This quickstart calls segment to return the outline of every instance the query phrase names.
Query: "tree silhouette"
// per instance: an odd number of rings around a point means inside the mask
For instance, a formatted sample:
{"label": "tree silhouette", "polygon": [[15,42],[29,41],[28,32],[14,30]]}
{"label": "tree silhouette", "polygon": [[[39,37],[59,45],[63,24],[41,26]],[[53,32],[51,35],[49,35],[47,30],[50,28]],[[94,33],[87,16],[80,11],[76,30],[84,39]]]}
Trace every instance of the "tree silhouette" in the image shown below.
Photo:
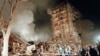
{"label": "tree silhouette", "polygon": [[[3,36],[3,45],[2,56],[8,56],[8,49],[9,37],[11,33],[11,30],[13,22],[14,19],[12,18],[15,10],[20,2],[25,1],[23,0],[4,0],[3,4],[0,10],[0,26]],[[4,8],[6,2],[8,2],[10,6],[10,16],[6,19],[4,18],[5,16],[4,17],[2,12]]]}

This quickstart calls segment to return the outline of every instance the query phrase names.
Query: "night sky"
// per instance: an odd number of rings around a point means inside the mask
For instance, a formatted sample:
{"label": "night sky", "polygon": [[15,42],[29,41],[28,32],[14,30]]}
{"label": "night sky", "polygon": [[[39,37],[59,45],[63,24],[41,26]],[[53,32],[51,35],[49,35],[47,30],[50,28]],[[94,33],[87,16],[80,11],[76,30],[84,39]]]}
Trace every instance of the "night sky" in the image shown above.
{"label": "night sky", "polygon": [[[100,22],[100,14],[99,16],[100,12],[100,1],[98,0],[67,0],[71,3],[69,4],[73,4],[71,5],[76,8],[76,9],[80,11],[80,12],[83,16],[83,19],[87,19],[92,21],[94,23],[94,27],[90,34],[91,34],[92,37],[98,37],[96,36],[100,34],[100,24],[99,26]],[[47,9],[50,8],[55,7],[61,3],[62,2],[67,1],[65,0],[41,0],[43,1],[39,0],[32,0],[34,5],[35,3],[37,6],[36,5],[36,10],[34,14],[35,15],[35,19],[36,29],[39,29],[40,32],[42,30],[43,33],[43,29],[48,28],[46,29],[50,30],[48,34],[50,34],[52,31],[51,22],[50,18],[51,20],[51,16],[49,14],[48,16]],[[45,30],[48,31],[46,33],[49,31]]]}
{"label": "night sky", "polygon": [[[100,28],[100,24],[99,26],[100,22],[100,14],[99,16],[100,12],[100,2],[99,4],[100,1],[98,0],[68,0],[74,7],[82,13],[84,19],[88,19],[92,21],[94,24],[94,28],[95,30]],[[39,27],[43,25],[49,23],[47,24],[51,24],[50,20],[50,16],[47,14],[46,10],[51,7],[55,7],[57,4],[61,4],[59,3],[66,1],[64,0],[43,0],[43,2],[39,0],[34,0],[37,2],[35,2],[38,6],[37,5],[37,10],[35,14],[35,17],[36,21],[35,21],[37,25],[37,28],[39,25]],[[44,6],[40,6],[43,4],[44,4]]]}
{"label": "night sky", "polygon": [[[84,19],[88,19],[92,21],[95,25],[94,27],[95,29],[100,28],[100,24],[99,26],[100,22],[100,0],[69,0],[70,3],[77,9],[81,12],[84,18]],[[60,3],[64,1],[65,0],[57,0],[56,3]]]}
{"label": "night sky", "polygon": [[89,19],[93,21],[95,25],[95,28],[100,28],[100,2],[99,4],[100,1],[98,0],[70,0],[73,5],[81,12],[86,19]]}

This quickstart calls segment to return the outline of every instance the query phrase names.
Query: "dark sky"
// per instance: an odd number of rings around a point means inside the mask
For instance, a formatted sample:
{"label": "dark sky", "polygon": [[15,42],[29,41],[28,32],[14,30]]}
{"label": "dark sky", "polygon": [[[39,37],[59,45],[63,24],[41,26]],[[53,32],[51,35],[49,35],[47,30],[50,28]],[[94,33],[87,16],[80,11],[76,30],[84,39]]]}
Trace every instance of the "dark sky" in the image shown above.
{"label": "dark sky", "polygon": [[[98,28],[100,28],[100,24],[99,26],[100,22],[100,0],[69,0],[69,1],[74,7],[80,11],[85,19],[90,19],[95,25],[95,29]],[[57,0],[56,4],[57,3],[59,3],[65,0]]]}
{"label": "dark sky", "polygon": [[70,0],[70,1],[73,5],[74,6],[81,12],[86,19],[88,19],[92,20],[95,24],[95,28],[99,28],[98,27],[100,28],[100,1],[98,0]]}
{"label": "dark sky", "polygon": [[[84,18],[84,19],[88,19],[92,21],[95,25],[94,24],[94,29],[99,29],[100,27],[99,23],[100,25],[100,15],[99,17],[100,11],[100,1],[98,0],[68,0],[75,8],[81,12]],[[41,28],[42,27],[45,25],[48,25],[46,26],[51,25],[50,18],[50,17],[47,13],[46,11],[48,8],[53,6],[54,8],[57,4],[61,4],[59,3],[66,1],[64,0],[41,0],[43,1],[39,0],[32,0],[34,4],[35,3],[37,6],[37,10],[35,12],[35,17],[36,21],[35,19],[36,25],[36,26]]]}

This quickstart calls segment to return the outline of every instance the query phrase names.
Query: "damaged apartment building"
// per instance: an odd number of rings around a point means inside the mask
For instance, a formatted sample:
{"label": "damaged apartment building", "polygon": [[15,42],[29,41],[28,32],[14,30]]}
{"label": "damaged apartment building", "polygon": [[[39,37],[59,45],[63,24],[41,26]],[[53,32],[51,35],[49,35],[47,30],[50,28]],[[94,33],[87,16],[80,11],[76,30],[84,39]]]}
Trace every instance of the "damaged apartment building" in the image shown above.
{"label": "damaged apartment building", "polygon": [[60,4],[53,8],[48,9],[48,14],[52,15],[51,16],[52,26],[53,33],[53,37],[50,41],[49,39],[49,43],[53,43],[51,44],[55,43],[57,44],[54,44],[54,46],[58,44],[60,44],[64,46],[65,45],[71,45],[80,46],[81,44],[80,34],[78,33],[74,24],[74,22],[80,19],[81,17],[81,15],[79,11],[77,10],[68,2],[64,3],[64,2]]}

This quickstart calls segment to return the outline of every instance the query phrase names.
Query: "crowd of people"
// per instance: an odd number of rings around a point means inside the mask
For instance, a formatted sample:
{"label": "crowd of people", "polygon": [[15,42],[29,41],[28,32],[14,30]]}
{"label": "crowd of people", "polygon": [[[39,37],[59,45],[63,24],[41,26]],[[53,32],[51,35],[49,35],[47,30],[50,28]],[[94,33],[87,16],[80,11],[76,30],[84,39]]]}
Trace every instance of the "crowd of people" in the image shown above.
{"label": "crowd of people", "polygon": [[86,47],[82,47],[81,52],[80,51],[81,56],[100,56],[100,43],[99,43],[95,45],[87,45]]}
{"label": "crowd of people", "polygon": [[[61,54],[59,56],[63,56],[64,53],[64,56],[100,56],[100,43],[97,44],[95,45],[85,45],[86,46],[80,47],[80,48],[77,47],[75,49],[71,48],[72,46],[68,46],[64,48],[61,45],[58,45],[58,53]],[[77,48],[78,48],[78,49]]]}
{"label": "crowd of people", "polygon": [[[75,47],[74,45],[67,45],[63,46],[60,44],[57,45],[57,51],[56,49],[57,53],[55,54],[54,52],[54,56],[100,56],[100,43],[99,43],[95,45],[86,45],[82,47],[83,46],[79,47]],[[43,44],[42,41],[40,44],[36,45],[35,49],[32,49],[32,55],[37,56],[46,56],[42,54],[44,51],[45,50],[49,51],[49,47],[51,46],[47,45],[47,48],[44,42]],[[49,56],[48,54],[47,56]]]}

